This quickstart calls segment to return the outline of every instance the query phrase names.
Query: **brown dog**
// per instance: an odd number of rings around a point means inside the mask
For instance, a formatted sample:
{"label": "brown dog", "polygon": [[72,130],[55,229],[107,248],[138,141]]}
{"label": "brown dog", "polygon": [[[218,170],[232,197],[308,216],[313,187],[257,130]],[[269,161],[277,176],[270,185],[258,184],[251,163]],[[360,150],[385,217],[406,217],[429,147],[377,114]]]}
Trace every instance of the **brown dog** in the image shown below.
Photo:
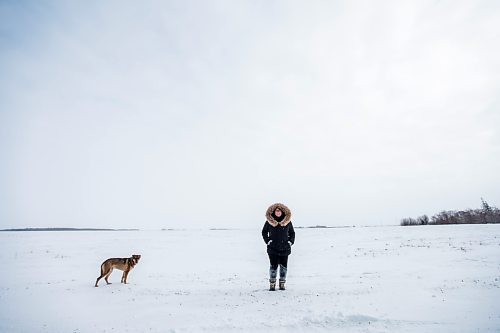
{"label": "brown dog", "polygon": [[118,269],[123,271],[121,282],[125,284],[127,283],[128,272],[129,273],[139,261],[142,255],[133,255],[129,258],[111,258],[104,261],[101,265],[101,275],[96,279],[95,287],[98,287],[98,283],[100,279],[104,277],[107,284],[111,284],[108,279],[114,268]]}

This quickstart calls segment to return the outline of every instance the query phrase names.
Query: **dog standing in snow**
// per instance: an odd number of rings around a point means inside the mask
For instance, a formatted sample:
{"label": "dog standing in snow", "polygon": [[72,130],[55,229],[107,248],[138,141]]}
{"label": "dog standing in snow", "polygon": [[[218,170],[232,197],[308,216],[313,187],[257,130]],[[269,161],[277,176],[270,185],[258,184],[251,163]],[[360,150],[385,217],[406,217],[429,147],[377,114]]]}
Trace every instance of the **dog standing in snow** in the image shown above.
{"label": "dog standing in snow", "polygon": [[101,275],[96,279],[95,287],[98,287],[98,283],[100,279],[104,277],[107,284],[112,284],[108,280],[110,275],[115,268],[124,272],[121,279],[121,283],[127,284],[127,278],[129,273],[135,266],[139,261],[142,255],[133,255],[129,258],[111,258],[104,261],[101,265]]}

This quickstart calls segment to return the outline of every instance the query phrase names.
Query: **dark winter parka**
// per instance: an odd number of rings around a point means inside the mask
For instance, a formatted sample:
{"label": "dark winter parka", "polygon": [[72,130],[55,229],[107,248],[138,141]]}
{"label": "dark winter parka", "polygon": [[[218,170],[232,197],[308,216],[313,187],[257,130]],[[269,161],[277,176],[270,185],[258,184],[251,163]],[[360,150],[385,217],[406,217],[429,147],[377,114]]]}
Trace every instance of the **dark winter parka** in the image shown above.
{"label": "dark winter parka", "polygon": [[[268,244],[267,249],[267,253],[273,255],[286,256],[291,254],[291,246],[295,241],[295,234],[293,226],[291,222],[291,212],[287,206],[277,203],[268,208],[266,215],[267,221],[266,221],[262,230],[262,236],[266,244]],[[281,218],[277,218],[274,213],[277,208],[281,210],[283,214]]]}

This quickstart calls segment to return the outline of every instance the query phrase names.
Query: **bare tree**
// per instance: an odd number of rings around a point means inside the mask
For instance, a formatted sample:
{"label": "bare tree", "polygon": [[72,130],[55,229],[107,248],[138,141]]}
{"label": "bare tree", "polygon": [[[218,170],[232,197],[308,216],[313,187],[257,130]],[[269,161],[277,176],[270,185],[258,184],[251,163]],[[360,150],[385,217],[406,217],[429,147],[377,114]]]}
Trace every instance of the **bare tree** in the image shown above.
{"label": "bare tree", "polygon": [[471,209],[459,211],[443,211],[434,215],[429,219],[427,215],[423,215],[415,219],[410,217],[402,219],[400,224],[403,226],[412,225],[423,225],[454,224],[473,224],[496,223],[500,223],[500,209],[489,205],[482,197],[481,199],[482,205],[481,209]]}

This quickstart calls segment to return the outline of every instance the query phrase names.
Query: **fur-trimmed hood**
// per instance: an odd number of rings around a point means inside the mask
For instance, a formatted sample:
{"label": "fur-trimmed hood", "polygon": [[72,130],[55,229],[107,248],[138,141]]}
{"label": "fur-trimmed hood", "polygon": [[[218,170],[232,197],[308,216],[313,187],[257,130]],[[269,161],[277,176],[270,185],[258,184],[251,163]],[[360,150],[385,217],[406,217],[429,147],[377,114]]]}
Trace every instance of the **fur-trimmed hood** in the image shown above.
{"label": "fur-trimmed hood", "polygon": [[[268,208],[266,212],[266,218],[268,223],[275,227],[279,224],[282,226],[286,226],[291,220],[291,212],[289,208],[285,205],[281,203],[275,203]],[[283,220],[280,222],[276,221],[272,214],[278,208],[279,208],[285,216]]]}

